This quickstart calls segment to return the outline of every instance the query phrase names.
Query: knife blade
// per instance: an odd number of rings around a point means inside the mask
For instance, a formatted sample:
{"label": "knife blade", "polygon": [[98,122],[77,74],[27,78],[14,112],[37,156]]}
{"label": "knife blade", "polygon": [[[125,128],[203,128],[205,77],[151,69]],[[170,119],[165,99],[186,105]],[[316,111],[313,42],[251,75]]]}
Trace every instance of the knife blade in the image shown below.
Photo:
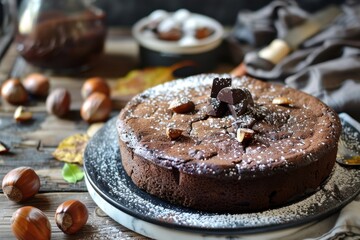
{"label": "knife blade", "polygon": [[308,19],[302,24],[290,30],[286,36],[282,39],[276,39],[272,41],[269,45],[258,52],[257,57],[258,59],[250,58],[248,64],[256,67],[259,64],[256,62],[261,62],[259,66],[264,66],[264,65],[264,61],[270,64],[265,64],[267,67],[265,68],[271,68],[278,63],[292,51],[296,50],[305,40],[314,35],[320,31],[325,27],[331,23],[336,17],[340,15],[341,11],[340,7],[333,5],[331,5],[316,13]]}

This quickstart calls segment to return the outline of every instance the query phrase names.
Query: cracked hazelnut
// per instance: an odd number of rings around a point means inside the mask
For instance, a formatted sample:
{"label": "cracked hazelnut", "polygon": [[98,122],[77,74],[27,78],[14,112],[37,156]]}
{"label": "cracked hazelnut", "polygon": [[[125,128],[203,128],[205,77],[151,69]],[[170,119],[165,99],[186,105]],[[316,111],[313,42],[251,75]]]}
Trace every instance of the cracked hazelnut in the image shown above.
{"label": "cracked hazelnut", "polygon": [[61,204],[57,209],[55,215],[55,221],[57,225],[64,233],[69,234],[73,234],[77,232],[86,224],[88,217],[88,211],[85,205],[81,202],[77,200],[68,200]]}
{"label": "cracked hazelnut", "polygon": [[32,197],[37,194],[40,188],[40,179],[33,169],[29,167],[21,167],[14,169],[7,173],[4,178],[2,182],[2,188],[4,193],[8,199],[17,202],[22,202]]}
{"label": "cracked hazelnut", "polygon": [[16,238],[19,239],[25,240],[42,239],[46,240],[51,238],[51,226],[49,221],[46,215],[40,210],[34,207],[30,206],[20,207],[17,211],[15,211],[11,219],[11,225],[12,231]]}
{"label": "cracked hazelnut", "polygon": [[110,98],[104,94],[99,92],[96,92],[92,94],[83,102],[81,109],[81,116],[85,121],[89,123],[100,122],[105,121],[109,116],[111,112],[112,108],[112,104]]}
{"label": "cracked hazelnut", "polygon": [[245,128],[238,128],[237,131],[237,139],[240,143],[250,140],[254,134],[254,130]]}
{"label": "cracked hazelnut", "polygon": [[33,73],[29,75],[23,80],[23,84],[28,93],[29,93],[34,96],[42,98],[46,97],[48,95],[50,86],[49,80],[45,75],[38,73]]}
{"label": "cracked hazelnut", "polygon": [[292,101],[289,99],[285,97],[276,97],[272,100],[272,104],[279,105],[288,105],[292,104]]}
{"label": "cracked hazelnut", "polygon": [[171,140],[175,140],[179,138],[182,134],[183,131],[179,129],[171,128],[166,128],[166,134]]}
{"label": "cracked hazelnut", "polygon": [[195,108],[195,104],[190,100],[186,97],[182,97],[184,98],[179,98],[174,100],[171,102],[170,102],[169,106],[168,110],[169,109],[175,112],[176,113],[187,113],[193,111]]}
{"label": "cracked hazelnut", "polygon": [[17,107],[14,113],[14,119],[18,122],[23,122],[28,121],[32,119],[32,114],[31,112],[26,110],[23,106],[18,106],[20,107]]}
{"label": "cracked hazelnut", "polygon": [[68,113],[70,109],[71,99],[70,93],[65,89],[64,88],[60,88],[51,92],[49,96],[47,97],[46,102],[46,108],[48,113],[55,115],[59,117],[62,117]]}
{"label": "cracked hazelnut", "polygon": [[28,94],[25,89],[23,85],[20,81],[19,79],[12,78],[3,83],[1,90],[1,96],[9,103],[14,105],[18,105],[25,104],[28,100]]}
{"label": "cracked hazelnut", "polygon": [[100,77],[96,77],[88,79],[84,82],[84,83],[81,90],[81,94],[83,98],[84,99],[88,98],[91,94],[95,92],[99,92],[105,94],[106,96],[110,96],[110,90],[109,86],[105,80],[106,79],[104,79]]}
{"label": "cracked hazelnut", "polygon": [[5,153],[9,152],[9,150],[10,148],[4,143],[0,141],[0,155],[1,153]]}

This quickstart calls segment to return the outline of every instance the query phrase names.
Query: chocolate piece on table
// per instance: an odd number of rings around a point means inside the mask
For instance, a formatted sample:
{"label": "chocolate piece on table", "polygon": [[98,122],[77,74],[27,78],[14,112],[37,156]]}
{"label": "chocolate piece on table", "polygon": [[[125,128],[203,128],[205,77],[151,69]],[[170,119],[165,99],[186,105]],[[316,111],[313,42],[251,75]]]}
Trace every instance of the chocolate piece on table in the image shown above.
{"label": "chocolate piece on table", "polygon": [[215,98],[211,98],[208,106],[206,106],[206,109],[207,115],[215,117],[220,117],[224,115],[227,109],[226,103],[220,101]]}
{"label": "chocolate piece on table", "polygon": [[234,105],[240,103],[245,99],[247,99],[247,95],[242,89],[236,88],[227,87],[220,90],[220,91],[217,96],[217,99],[223,102]]}
{"label": "chocolate piece on table", "polygon": [[232,79],[230,78],[215,78],[213,81],[212,87],[211,90],[211,98],[216,98],[218,94],[223,88],[227,87],[231,87],[232,81]]}

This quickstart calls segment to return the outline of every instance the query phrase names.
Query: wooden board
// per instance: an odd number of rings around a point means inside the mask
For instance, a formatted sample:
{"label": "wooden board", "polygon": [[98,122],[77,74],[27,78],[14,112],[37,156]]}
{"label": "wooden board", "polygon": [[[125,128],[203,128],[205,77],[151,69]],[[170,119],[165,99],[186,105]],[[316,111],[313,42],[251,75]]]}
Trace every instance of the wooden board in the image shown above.
{"label": "wooden board", "polygon": [[[79,112],[82,102],[80,91],[82,85],[86,78],[96,76],[103,76],[111,84],[124,75],[131,69],[136,67],[137,63],[136,43],[132,40],[129,30],[111,31],[106,46],[105,54],[99,59],[98,64],[89,71],[70,76],[57,74],[30,66],[17,54],[14,43],[10,46],[0,63],[0,84],[10,77],[24,78],[28,74],[34,72],[41,72],[50,77],[51,90],[62,86],[69,90],[72,98],[71,111],[63,120],[46,113],[45,100],[31,100],[26,107],[33,113],[33,120],[27,123],[16,123],[12,116],[16,107],[8,104],[0,99],[0,140],[10,146],[10,152],[6,154],[0,154],[0,178],[1,182],[6,173],[12,169],[22,166],[29,166],[35,169],[41,180],[40,193],[26,203],[18,204],[8,200],[0,188],[0,239],[15,239],[11,231],[10,220],[14,211],[24,205],[31,205],[43,210],[50,220],[52,227],[52,239],[147,239],[118,224],[101,211],[92,200],[87,191],[84,180],[74,184],[67,183],[60,174],[64,163],[54,159],[52,153],[62,139],[77,133],[85,133],[89,125],[82,120]],[[57,206],[67,199],[78,199],[86,205],[90,214],[88,223],[78,234],[71,236],[65,235],[57,228],[53,218]],[[119,109],[114,109],[112,116],[118,115]]]}
{"label": "wooden board", "polygon": [[[52,231],[52,239],[134,239],[135,240],[148,239],[143,237],[120,225],[107,216],[92,200],[88,193],[43,193],[35,196],[35,197],[24,204],[18,204],[10,201],[2,194],[0,194],[0,205],[2,210],[0,212],[0,239],[5,239],[7,240],[16,239],[11,230],[11,218],[13,213],[22,206],[33,206],[43,211],[49,219]],[[87,223],[77,234],[69,236],[63,233],[57,226],[54,220],[55,211],[62,202],[71,199],[76,199],[82,202],[87,206],[89,213],[89,218]]]}

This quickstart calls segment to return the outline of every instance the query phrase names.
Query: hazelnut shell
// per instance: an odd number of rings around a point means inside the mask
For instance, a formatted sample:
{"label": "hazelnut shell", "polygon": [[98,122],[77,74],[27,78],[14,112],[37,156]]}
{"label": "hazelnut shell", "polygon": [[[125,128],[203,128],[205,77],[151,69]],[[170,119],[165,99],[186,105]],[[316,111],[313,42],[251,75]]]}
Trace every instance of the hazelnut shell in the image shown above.
{"label": "hazelnut shell", "polygon": [[32,197],[37,194],[40,188],[40,179],[33,169],[29,167],[20,167],[12,170],[6,174],[2,182],[2,188],[4,193],[8,199],[17,202],[22,202]]}
{"label": "hazelnut shell", "polygon": [[81,202],[77,200],[68,200],[61,204],[57,209],[55,215],[55,221],[57,225],[64,233],[69,234],[73,234],[79,231],[86,223],[88,219],[88,211],[85,205]]}
{"label": "hazelnut shell", "polygon": [[195,109],[195,105],[193,102],[186,98],[179,98],[181,99],[176,99],[169,103],[169,109],[175,112],[176,113],[187,113],[192,111]]}
{"label": "hazelnut shell", "polygon": [[1,141],[0,142],[0,155],[1,153],[5,153],[9,152],[10,148],[4,143]]}
{"label": "hazelnut shell", "polygon": [[23,84],[28,93],[29,93],[34,96],[42,98],[46,97],[48,95],[50,86],[49,80],[45,75],[38,73],[33,73],[29,75],[23,80]]}
{"label": "hazelnut shell", "polygon": [[99,92],[105,94],[106,96],[110,96],[110,90],[109,86],[106,81],[106,80],[100,77],[92,77],[94,78],[87,79],[84,83],[81,90],[81,94],[83,98],[84,99],[88,98],[91,94],[95,92]]}
{"label": "hazelnut shell", "polygon": [[171,128],[166,128],[166,134],[171,140],[175,140],[179,138],[182,134],[183,131],[179,129]]}
{"label": "hazelnut shell", "polygon": [[15,105],[21,105],[25,104],[28,100],[28,94],[25,89],[22,83],[21,83],[19,79],[12,78],[4,82],[1,89],[1,96],[9,103]]}
{"label": "hazelnut shell", "polygon": [[109,116],[111,112],[112,108],[112,104],[110,98],[108,97],[104,94],[99,92],[96,92],[92,94],[83,102],[81,109],[81,116],[87,123],[101,122],[105,121]]}
{"label": "hazelnut shell", "polygon": [[25,206],[15,211],[11,219],[11,225],[12,231],[16,238],[24,240],[43,239],[51,239],[51,226],[49,221],[46,215],[40,210],[34,207],[30,206]]}
{"label": "hazelnut shell", "polygon": [[14,113],[14,118],[16,122],[23,122],[30,121],[32,118],[32,114],[31,112],[26,110],[23,106],[19,106],[19,108],[18,106]]}
{"label": "hazelnut shell", "polygon": [[62,88],[58,88],[50,93],[46,100],[46,108],[48,113],[61,117],[65,116],[69,111],[70,110],[71,98],[70,94],[66,89]]}

